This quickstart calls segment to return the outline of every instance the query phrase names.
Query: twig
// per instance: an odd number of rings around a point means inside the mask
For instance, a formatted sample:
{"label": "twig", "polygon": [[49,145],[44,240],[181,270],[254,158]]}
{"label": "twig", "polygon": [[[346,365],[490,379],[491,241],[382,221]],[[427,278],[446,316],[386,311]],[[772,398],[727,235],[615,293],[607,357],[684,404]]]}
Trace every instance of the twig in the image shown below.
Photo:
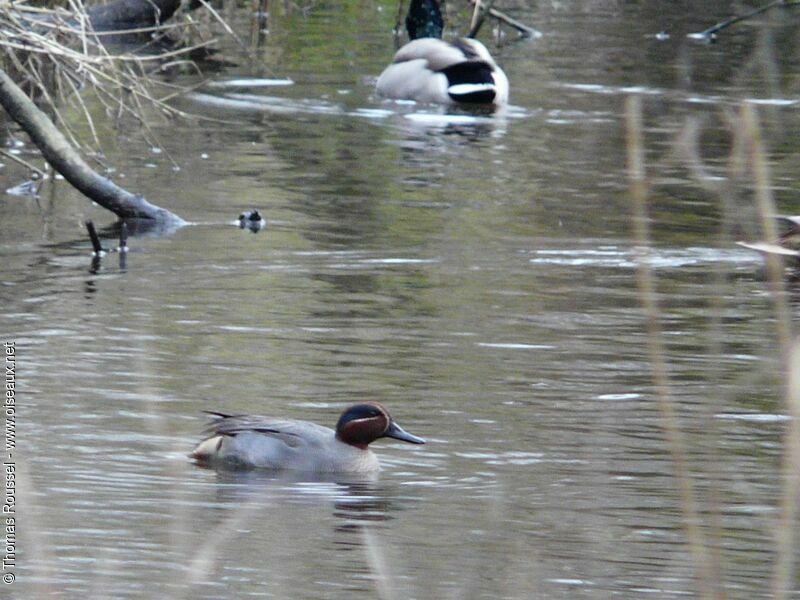
{"label": "twig", "polygon": [[208,0],[199,0],[200,3],[211,13],[214,18],[223,28],[236,42],[240,46],[241,50],[247,54],[249,58],[255,62],[263,63],[262,59],[254,53],[234,31],[231,27],[219,14],[211,5]]}
{"label": "twig", "polygon": [[[73,93],[73,97],[77,99],[78,104],[84,115],[84,118],[88,125],[95,144],[98,149],[101,145],[93,120],[81,94],[80,93],[75,83],[71,77],[64,77],[72,89]],[[62,123],[63,119],[61,119]]]}
{"label": "twig", "polygon": [[[107,36],[111,36],[126,35],[144,33],[159,33],[171,30],[184,28],[188,25],[185,23],[165,23],[154,26],[150,26],[126,29],[95,31],[90,36],[100,38]],[[58,22],[60,23],[49,22],[38,19],[32,19],[23,14],[19,18],[31,24],[31,27],[35,26],[36,28],[53,30],[59,33],[68,33],[78,36],[82,36],[86,35],[86,30],[75,28],[68,23]],[[47,12],[45,8],[43,12]]]}
{"label": "twig", "polygon": [[800,5],[800,0],[774,0],[768,4],[756,9],[742,15],[735,15],[707,29],[700,32],[687,34],[687,37],[693,39],[714,40],[718,32],[741,21],[754,17],[776,7],[790,7]]}
{"label": "twig", "polygon": [[[493,17],[515,29],[520,33],[522,37],[538,38],[544,35],[539,31],[526,25],[493,8],[489,8],[488,14]],[[480,5],[483,4],[481,0],[471,0],[472,3]]]}
{"label": "twig", "polygon": [[399,0],[395,23],[394,34],[396,37],[400,37],[402,34],[403,28],[404,0]]}
{"label": "twig", "polygon": [[24,166],[35,173],[41,178],[45,178],[45,172],[30,163],[19,157],[14,155],[9,152],[5,150],[0,149],[0,155],[1,155]]}
{"label": "twig", "polygon": [[[27,52],[40,54],[48,56],[57,56],[73,60],[78,63],[84,65],[92,63],[127,62],[143,63],[148,62],[158,62],[165,58],[188,54],[198,49],[209,46],[217,42],[216,38],[200,42],[192,46],[187,46],[171,51],[151,56],[117,55],[96,56],[86,55],[63,46],[53,44],[46,40],[41,46],[32,46],[25,42],[14,42],[4,38],[0,38],[0,46]],[[28,34],[31,38],[34,34]]]}
{"label": "twig", "polygon": [[489,11],[491,11],[496,0],[487,0],[487,2],[474,2],[474,8],[469,32],[467,36],[469,38],[474,38],[482,25],[485,18]]}

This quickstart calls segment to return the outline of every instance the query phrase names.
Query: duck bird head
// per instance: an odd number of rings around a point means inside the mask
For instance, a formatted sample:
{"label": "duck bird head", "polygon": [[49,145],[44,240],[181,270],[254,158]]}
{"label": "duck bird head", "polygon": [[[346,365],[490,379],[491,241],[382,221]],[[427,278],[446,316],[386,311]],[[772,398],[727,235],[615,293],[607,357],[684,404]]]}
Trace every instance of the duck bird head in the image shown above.
{"label": "duck bird head", "polygon": [[242,212],[238,218],[238,223],[241,230],[246,228],[255,233],[266,227],[266,221],[255,208],[253,210]]}
{"label": "duck bird head", "polygon": [[388,437],[416,444],[424,444],[425,440],[403,430],[393,419],[385,407],[378,402],[369,402],[354,405],[345,410],[339,419],[336,426],[336,438],[343,442],[359,448],[366,448],[368,444],[382,437]]}

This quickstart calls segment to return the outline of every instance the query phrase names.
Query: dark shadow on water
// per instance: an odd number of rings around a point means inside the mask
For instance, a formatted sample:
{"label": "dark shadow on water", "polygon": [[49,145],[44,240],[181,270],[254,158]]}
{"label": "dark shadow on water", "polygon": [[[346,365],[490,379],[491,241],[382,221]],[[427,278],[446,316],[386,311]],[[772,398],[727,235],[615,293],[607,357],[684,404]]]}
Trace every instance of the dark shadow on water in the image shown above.
{"label": "dark shadow on water", "polygon": [[377,473],[360,474],[356,473],[323,473],[299,471],[244,468],[233,468],[219,469],[198,465],[198,468],[215,471],[219,483],[223,484],[260,485],[265,483],[274,482],[278,484],[312,484],[316,483],[329,484],[337,484],[342,486],[355,485],[363,485],[376,482],[378,477]]}

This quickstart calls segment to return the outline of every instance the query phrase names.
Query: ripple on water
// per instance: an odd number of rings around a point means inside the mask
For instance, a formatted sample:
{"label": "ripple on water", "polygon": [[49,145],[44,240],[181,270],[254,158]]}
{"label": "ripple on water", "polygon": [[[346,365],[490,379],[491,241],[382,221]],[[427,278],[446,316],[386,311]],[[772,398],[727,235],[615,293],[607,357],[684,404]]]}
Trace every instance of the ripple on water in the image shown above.
{"label": "ripple on water", "polygon": [[638,266],[638,261],[643,260],[654,269],[671,269],[689,266],[726,263],[731,264],[750,264],[762,262],[756,253],[747,252],[734,248],[729,250],[714,248],[692,247],[672,249],[651,248],[644,254],[638,255],[632,247],[609,247],[607,248],[572,248],[532,250],[535,257],[529,259],[529,263],[574,266],[587,266],[630,269]]}
{"label": "ripple on water", "polygon": [[775,414],[753,413],[718,413],[714,417],[723,420],[729,420],[749,422],[760,423],[779,423],[791,420],[791,417],[787,415]]}
{"label": "ripple on water", "polygon": [[245,87],[249,88],[266,87],[281,87],[294,85],[294,81],[288,78],[238,78],[234,79],[228,79],[212,81],[207,83],[207,87],[216,88],[236,88]]}
{"label": "ripple on water", "polygon": [[511,343],[511,342],[506,343],[498,342],[494,343],[486,342],[479,342],[475,345],[482,347],[499,349],[520,350],[546,350],[556,348],[552,345],[540,344]]}
{"label": "ripple on water", "polygon": [[324,114],[331,115],[344,113],[342,107],[332,103],[319,100],[302,99],[298,100],[287,98],[239,93],[228,93],[221,95],[216,95],[198,92],[187,95],[191,100],[201,105],[233,111],[254,113],[263,112],[278,114]]}

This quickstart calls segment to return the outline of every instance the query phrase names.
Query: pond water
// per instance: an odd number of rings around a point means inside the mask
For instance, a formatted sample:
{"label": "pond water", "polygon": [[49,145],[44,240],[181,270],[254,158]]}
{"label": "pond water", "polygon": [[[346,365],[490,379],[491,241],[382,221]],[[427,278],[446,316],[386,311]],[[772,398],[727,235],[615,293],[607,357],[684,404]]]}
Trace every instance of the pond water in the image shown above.
{"label": "pond water", "polygon": [[[733,243],[755,232],[751,195],[742,193],[727,236],[719,197],[700,186],[673,155],[672,142],[689,117],[700,119],[703,155],[713,175],[723,176],[731,137],[726,120],[745,99],[757,99],[780,209],[797,214],[799,12],[781,12],[725,30],[716,44],[700,45],[685,38],[729,15],[730,2],[538,2],[509,12],[545,36],[493,46],[488,28],[482,34],[511,80],[511,107],[501,115],[463,115],[430,107],[386,103],[372,96],[372,81],[393,54],[394,2],[274,3],[266,34],[252,50],[268,69],[226,38],[220,57],[231,64],[178,106],[213,120],[155,122],[146,140],[136,127],[105,131],[105,155],[120,183],[192,222],[168,237],[132,237],[125,267],[112,254],[93,267],[83,219],[108,227],[114,219],[62,183],[44,185],[39,198],[0,195],[0,335],[17,346],[18,559],[10,597],[219,598],[666,598],[699,593],[678,490],[656,398],[636,280],[624,139],[624,101],[630,94],[642,95],[652,184],[653,252],[674,399],[706,534],[720,566],[715,574],[728,598],[769,598],[785,423],[773,312],[759,256]],[[384,467],[378,482],[294,478],[268,473],[221,473],[196,467],[186,457],[205,425],[202,409],[287,416],[333,425],[344,405],[366,399],[382,401],[406,429],[429,440],[423,447],[382,440],[373,445]],[[248,208],[258,208],[269,224],[256,235],[230,223]],[[250,4],[223,12],[245,41],[250,37]],[[25,180],[25,170],[6,160],[0,183],[5,190]],[[35,152],[18,133],[7,142],[33,161]],[[292,85],[261,85],[284,78]]]}

